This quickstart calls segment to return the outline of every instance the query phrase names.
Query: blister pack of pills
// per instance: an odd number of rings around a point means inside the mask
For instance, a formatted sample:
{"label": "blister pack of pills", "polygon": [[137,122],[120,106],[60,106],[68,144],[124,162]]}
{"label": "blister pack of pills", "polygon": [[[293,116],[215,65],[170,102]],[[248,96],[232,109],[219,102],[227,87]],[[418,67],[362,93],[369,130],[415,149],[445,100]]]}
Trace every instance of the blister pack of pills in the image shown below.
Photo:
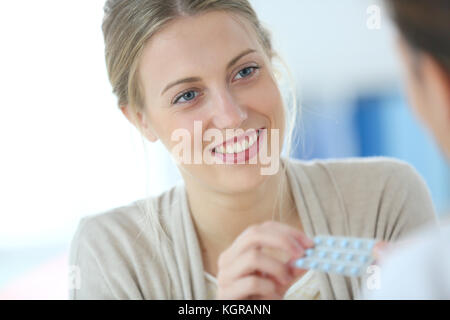
{"label": "blister pack of pills", "polygon": [[374,260],[372,253],[373,248],[377,240],[365,238],[326,236],[316,236],[314,239],[315,246],[306,250],[305,256],[295,261],[295,266],[304,269],[312,269],[323,272],[336,274],[353,277],[357,277],[363,275],[366,271],[368,266],[372,264]]}

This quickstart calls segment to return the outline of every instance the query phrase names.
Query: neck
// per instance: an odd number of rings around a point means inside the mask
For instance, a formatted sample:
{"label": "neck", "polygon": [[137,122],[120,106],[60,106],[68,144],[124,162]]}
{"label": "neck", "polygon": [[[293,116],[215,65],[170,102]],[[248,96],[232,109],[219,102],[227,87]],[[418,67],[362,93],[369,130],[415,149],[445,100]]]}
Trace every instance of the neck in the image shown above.
{"label": "neck", "polygon": [[[236,238],[249,226],[272,220],[283,222],[293,221],[298,218],[295,203],[285,175],[283,170],[279,170],[277,174],[269,177],[265,182],[256,188],[246,192],[240,192],[232,194],[221,193],[198,185],[190,185],[186,184],[189,205],[200,244],[203,250],[213,252],[217,255],[229,247]],[[282,183],[282,191],[280,195],[278,193],[279,183]],[[279,213],[280,204],[282,204],[282,212]],[[277,198],[281,195],[281,199]]]}

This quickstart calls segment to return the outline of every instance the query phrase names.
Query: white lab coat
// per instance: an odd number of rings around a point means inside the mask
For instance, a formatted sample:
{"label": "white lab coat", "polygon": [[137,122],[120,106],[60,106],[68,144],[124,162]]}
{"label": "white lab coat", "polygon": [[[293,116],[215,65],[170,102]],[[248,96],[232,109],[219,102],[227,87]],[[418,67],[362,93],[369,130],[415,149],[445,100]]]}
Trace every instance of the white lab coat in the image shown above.
{"label": "white lab coat", "polygon": [[388,300],[435,299],[450,299],[450,216],[444,220],[439,229],[427,227],[399,243],[386,253],[385,257],[380,263],[378,287],[373,285],[363,288],[366,298],[369,299],[379,300],[384,299]]}

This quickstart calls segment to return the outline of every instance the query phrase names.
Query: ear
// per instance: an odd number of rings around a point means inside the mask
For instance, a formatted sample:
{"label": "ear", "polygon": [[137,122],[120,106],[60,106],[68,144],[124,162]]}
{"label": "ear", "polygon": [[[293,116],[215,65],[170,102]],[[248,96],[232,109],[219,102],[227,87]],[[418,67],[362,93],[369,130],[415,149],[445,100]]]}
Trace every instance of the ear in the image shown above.
{"label": "ear", "polygon": [[123,105],[125,106],[120,106],[120,108],[122,112],[128,120],[132,124],[143,134],[145,135],[150,142],[155,142],[159,139],[158,137],[151,126],[148,122],[145,115],[140,112],[137,112],[137,114],[133,114],[128,105]]}

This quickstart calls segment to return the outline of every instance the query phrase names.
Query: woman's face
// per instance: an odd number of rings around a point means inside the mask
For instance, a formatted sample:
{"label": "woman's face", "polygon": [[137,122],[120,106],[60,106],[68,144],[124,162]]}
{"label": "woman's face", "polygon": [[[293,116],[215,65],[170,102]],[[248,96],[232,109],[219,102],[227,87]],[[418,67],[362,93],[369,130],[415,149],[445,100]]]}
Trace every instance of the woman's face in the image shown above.
{"label": "woman's face", "polygon": [[[190,134],[192,161],[195,153],[211,152],[210,147],[227,140],[226,129],[240,129],[244,130],[266,128],[267,136],[261,139],[260,143],[266,143],[269,155],[271,150],[271,129],[279,129],[278,150],[281,150],[284,130],[284,112],[282,99],[276,83],[270,73],[270,65],[265,64],[264,53],[257,40],[256,35],[248,23],[226,12],[210,12],[194,17],[182,17],[171,22],[153,36],[145,46],[139,70],[146,106],[147,124],[150,128],[148,138],[153,141],[160,139],[170,153],[180,141],[171,138],[173,133],[181,129]],[[250,190],[268,178],[260,173],[261,164],[259,160],[254,164],[211,164],[179,163],[182,176],[187,183],[195,182],[218,191],[230,193]],[[216,129],[220,131],[223,140],[202,141],[203,133],[210,129]],[[194,121],[201,121],[201,134],[194,135]],[[194,150],[194,139],[201,147]],[[189,79],[175,85],[174,83],[184,79]]]}

